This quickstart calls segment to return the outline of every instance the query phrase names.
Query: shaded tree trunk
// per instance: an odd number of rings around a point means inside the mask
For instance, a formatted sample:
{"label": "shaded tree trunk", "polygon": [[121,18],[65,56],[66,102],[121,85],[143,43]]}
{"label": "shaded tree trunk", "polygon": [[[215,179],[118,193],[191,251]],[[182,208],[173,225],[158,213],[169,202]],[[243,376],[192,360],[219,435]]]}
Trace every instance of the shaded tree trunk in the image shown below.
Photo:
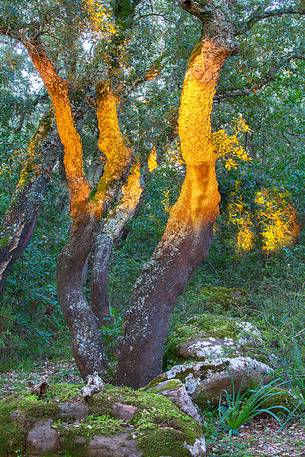
{"label": "shaded tree trunk", "polygon": [[144,185],[141,178],[140,164],[136,162],[132,167],[127,181],[122,188],[122,198],[118,204],[110,213],[106,223],[102,224],[102,229],[96,240],[95,254],[94,258],[91,283],[92,291],[92,307],[94,312],[102,324],[109,318],[110,314],[109,310],[108,277],[109,265],[113,247],[121,238],[127,223],[134,217],[139,207],[143,193],[143,189]]}
{"label": "shaded tree trunk", "polygon": [[211,139],[211,115],[213,99],[220,71],[231,50],[220,43],[206,37],[194,51],[185,77],[179,111],[179,133],[181,144],[181,151],[186,164],[186,174],[179,198],[171,211],[164,234],[151,259],[145,267],[135,285],[131,301],[132,305],[126,316],[125,331],[119,350],[118,383],[135,387],[143,386],[160,373],[162,367],[163,347],[167,335],[170,315],[177,298],[183,291],[192,273],[207,255],[211,241],[214,222],[218,214],[220,197],[218,190],[215,167],[216,156]]}
{"label": "shaded tree trunk", "polygon": [[72,336],[72,347],[75,360],[81,374],[85,378],[94,372],[101,373],[106,369],[106,364],[99,327],[99,321],[88,303],[84,293],[83,280],[83,273],[92,245],[97,229],[97,219],[92,215],[88,214],[74,226],[72,228],[69,241],[59,256],[58,261],[57,278],[58,296],[64,315]]}
{"label": "shaded tree trunk", "polygon": [[110,305],[108,289],[108,278],[109,268],[113,245],[113,240],[112,236],[104,233],[102,233],[97,236],[95,249],[94,262],[92,270],[91,285],[92,308],[94,313],[99,320],[101,326],[106,323],[110,316]]}
{"label": "shaded tree trunk", "polygon": [[28,157],[22,169],[17,187],[10,206],[1,225],[0,268],[0,295],[3,291],[5,281],[14,263],[23,253],[31,239],[35,228],[39,211],[41,207],[54,165],[57,159],[58,144],[57,135],[51,131],[51,123],[52,119],[50,113],[47,113],[40,122],[37,130],[29,143],[29,148]]}

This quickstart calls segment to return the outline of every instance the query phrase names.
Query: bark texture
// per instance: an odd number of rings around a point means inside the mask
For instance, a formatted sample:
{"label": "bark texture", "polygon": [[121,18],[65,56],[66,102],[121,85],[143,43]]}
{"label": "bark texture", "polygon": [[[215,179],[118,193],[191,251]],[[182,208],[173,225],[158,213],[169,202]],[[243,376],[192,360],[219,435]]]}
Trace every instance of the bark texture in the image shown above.
{"label": "bark texture", "polygon": [[128,223],[135,215],[140,204],[144,186],[141,177],[140,164],[136,162],[131,168],[130,173],[126,182],[122,188],[122,196],[119,203],[109,214],[106,222],[102,225],[102,229],[96,240],[95,253],[93,265],[91,286],[92,288],[92,305],[94,312],[103,324],[109,316],[108,273],[110,260],[113,246],[120,240]]}
{"label": "bark texture", "polygon": [[31,239],[34,230],[36,225],[38,214],[41,207],[54,165],[57,159],[59,146],[57,136],[51,126],[52,120],[51,114],[47,113],[41,120],[38,127],[29,144],[28,151],[28,157],[21,171],[20,176],[12,202],[1,224],[0,243],[0,295],[3,291],[5,281],[14,263],[23,253]]}
{"label": "bark texture", "polygon": [[83,378],[95,372],[102,374],[106,367],[106,360],[103,349],[98,320],[92,309],[87,301],[84,291],[83,278],[83,273],[97,228],[97,219],[91,215],[86,215],[83,220],[78,222],[72,229],[69,240],[58,259],[57,280],[58,296],[64,315],[72,336],[72,344],[73,354],[80,372]]}
{"label": "bark texture", "polygon": [[135,285],[131,301],[132,305],[126,316],[125,332],[120,346],[119,357],[118,383],[135,387],[143,386],[160,373],[162,366],[163,347],[168,330],[170,314],[178,296],[184,289],[192,273],[208,253],[211,241],[213,225],[218,213],[220,199],[215,169],[215,153],[211,138],[211,118],[212,104],[220,71],[231,50],[208,38],[204,38],[192,55],[186,74],[181,98],[179,116],[179,132],[182,154],[186,164],[186,174],[179,198],[171,211],[165,232],[150,261],[146,266]]}

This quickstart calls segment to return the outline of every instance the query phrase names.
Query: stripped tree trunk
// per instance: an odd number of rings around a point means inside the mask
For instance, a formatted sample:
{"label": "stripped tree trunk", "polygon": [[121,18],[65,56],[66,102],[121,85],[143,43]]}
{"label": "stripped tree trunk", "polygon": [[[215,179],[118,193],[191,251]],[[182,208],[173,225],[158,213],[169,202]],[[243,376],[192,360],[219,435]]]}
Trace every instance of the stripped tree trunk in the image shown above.
{"label": "stripped tree trunk", "polygon": [[186,74],[181,98],[179,114],[179,133],[181,144],[181,151],[186,164],[186,174],[179,198],[171,210],[168,222],[162,238],[153,255],[135,284],[131,301],[132,305],[126,316],[125,330],[119,350],[118,383],[138,387],[144,385],[161,372],[164,343],[167,335],[170,315],[177,298],[183,291],[192,273],[207,255],[212,236],[213,225],[218,214],[220,197],[218,190],[215,167],[216,156],[211,139],[211,115],[213,99],[221,68],[232,49],[223,43],[205,36],[193,53]]}
{"label": "stripped tree trunk", "polygon": [[1,241],[0,250],[0,294],[2,293],[7,276],[14,263],[23,253],[31,239],[34,230],[36,225],[38,214],[41,207],[54,165],[57,159],[58,144],[56,135],[51,130],[52,117],[48,112],[40,122],[37,130],[29,143],[28,157],[22,169],[12,202],[7,212],[1,225],[1,230],[0,237]]}

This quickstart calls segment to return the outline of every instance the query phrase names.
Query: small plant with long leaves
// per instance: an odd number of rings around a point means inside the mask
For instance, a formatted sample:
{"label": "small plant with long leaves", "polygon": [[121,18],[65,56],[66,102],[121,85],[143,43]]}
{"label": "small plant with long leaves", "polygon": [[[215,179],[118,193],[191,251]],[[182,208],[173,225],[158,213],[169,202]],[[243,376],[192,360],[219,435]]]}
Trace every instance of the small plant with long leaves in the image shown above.
{"label": "small plant with long leaves", "polygon": [[274,411],[282,411],[288,414],[290,412],[288,408],[279,404],[274,404],[271,406],[265,406],[265,405],[276,402],[276,397],[281,395],[281,391],[277,389],[279,387],[278,380],[274,380],[264,385],[262,382],[255,388],[254,388],[242,393],[240,389],[236,390],[233,380],[232,381],[232,393],[226,390],[224,391],[219,400],[219,415],[222,428],[228,431],[231,436],[238,434],[239,427],[242,425],[249,422],[257,416],[264,414],[270,415],[282,426],[279,416]]}

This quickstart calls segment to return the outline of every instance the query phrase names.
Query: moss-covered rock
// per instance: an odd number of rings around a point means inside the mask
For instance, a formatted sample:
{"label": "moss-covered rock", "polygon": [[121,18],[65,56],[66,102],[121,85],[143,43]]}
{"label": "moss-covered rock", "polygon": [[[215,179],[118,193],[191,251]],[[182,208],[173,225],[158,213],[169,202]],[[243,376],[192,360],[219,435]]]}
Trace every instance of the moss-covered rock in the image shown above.
{"label": "moss-covered rock", "polygon": [[238,319],[206,313],[190,318],[186,323],[176,326],[170,334],[166,344],[165,359],[165,364],[166,368],[189,359],[200,360],[212,360],[230,356],[235,357],[241,355],[248,355],[250,350],[262,344],[262,338],[260,333],[256,327],[250,323],[242,321]]}
{"label": "moss-covered rock", "polygon": [[21,452],[24,448],[27,433],[36,422],[44,418],[53,417],[57,417],[58,413],[58,407],[57,403],[40,401],[37,397],[26,392],[17,397],[13,395],[3,399],[0,402],[0,456],[6,456],[8,451],[12,450]]}
{"label": "moss-covered rock", "polygon": [[[202,428],[196,421],[184,413],[166,397],[155,393],[108,385],[99,393],[90,398],[87,405],[88,413],[78,420],[74,417],[62,413],[63,409],[67,410],[67,404],[84,401],[79,398],[80,386],[63,384],[50,386],[45,396],[41,399],[25,392],[17,397],[8,397],[0,401],[0,457],[19,452],[26,456],[30,445],[32,454],[43,455],[43,436],[39,442],[39,434],[47,430],[47,435],[53,437],[56,448],[46,447],[48,456],[57,455],[78,457],[108,455],[111,449],[117,445],[118,449],[117,453],[113,453],[113,457],[121,457],[129,455],[123,449],[134,449],[130,455],[149,457],[169,456],[174,457],[188,457],[194,455],[193,451],[202,441]],[[133,413],[127,420],[117,418],[117,408],[113,407],[118,404],[132,406]]]}
{"label": "moss-covered rock", "polygon": [[175,404],[179,407],[179,409],[187,414],[194,419],[201,425],[203,421],[201,414],[189,395],[183,383],[178,379],[169,379],[161,382],[157,384],[148,385],[146,389],[151,392],[163,395],[171,400]]}
{"label": "moss-covered rock", "polygon": [[222,305],[226,309],[232,306],[238,306],[245,305],[248,301],[248,297],[246,291],[240,288],[230,288],[226,287],[209,285],[202,288],[199,293],[201,300],[211,303],[216,303]]}
{"label": "moss-covered rock", "polygon": [[220,397],[224,390],[231,391],[234,384],[236,390],[243,392],[263,382],[269,382],[272,371],[270,367],[263,363],[249,357],[236,357],[232,358],[220,359],[214,362],[202,361],[191,361],[175,366],[158,376],[150,385],[154,385],[158,388],[161,383],[167,380],[173,381],[180,380],[184,385],[188,393],[195,403],[204,411],[208,404],[217,405]]}
{"label": "moss-covered rock", "polygon": [[[286,408],[291,411],[292,411],[301,406],[300,400],[290,391],[281,387],[274,386],[273,391],[273,395],[261,404],[261,408],[267,408],[274,407],[278,406]],[[281,414],[282,411],[285,415],[286,414],[284,410],[279,409],[275,410],[276,414]]]}

